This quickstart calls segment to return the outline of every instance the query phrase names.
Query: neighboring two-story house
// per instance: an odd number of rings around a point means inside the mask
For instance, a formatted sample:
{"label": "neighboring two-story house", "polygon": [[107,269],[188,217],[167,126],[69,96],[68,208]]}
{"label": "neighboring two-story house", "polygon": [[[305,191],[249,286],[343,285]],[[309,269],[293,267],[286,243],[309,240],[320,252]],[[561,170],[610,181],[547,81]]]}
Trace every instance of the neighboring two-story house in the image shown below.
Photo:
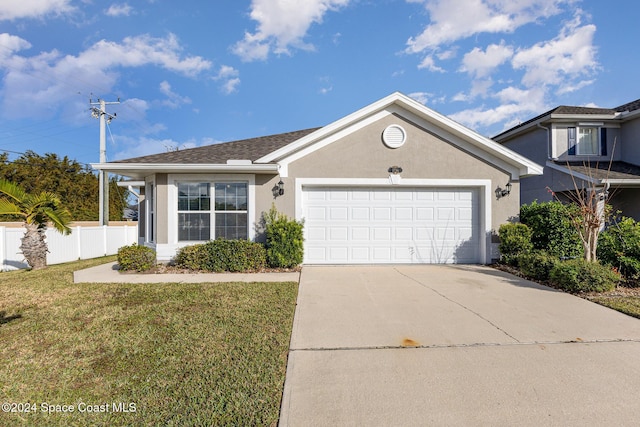
{"label": "neighboring two-story house", "polygon": [[611,109],[570,106],[560,106],[516,126],[494,137],[495,141],[545,167],[543,175],[529,177],[521,181],[521,204],[528,204],[535,200],[542,202],[558,198],[566,200],[571,198],[569,192],[574,192],[578,189],[596,189],[615,210],[621,210],[623,215],[640,221],[640,99]]}

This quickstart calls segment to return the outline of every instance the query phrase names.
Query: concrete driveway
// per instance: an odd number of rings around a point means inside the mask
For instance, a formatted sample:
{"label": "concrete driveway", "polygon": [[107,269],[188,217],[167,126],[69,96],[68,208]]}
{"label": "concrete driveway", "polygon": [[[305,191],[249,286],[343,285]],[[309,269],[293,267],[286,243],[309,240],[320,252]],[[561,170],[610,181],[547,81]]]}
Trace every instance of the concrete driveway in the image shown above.
{"label": "concrete driveway", "polygon": [[499,425],[637,425],[640,421],[640,321],[590,302],[487,267],[486,266],[421,266],[305,267],[302,272],[280,419],[280,426]]}

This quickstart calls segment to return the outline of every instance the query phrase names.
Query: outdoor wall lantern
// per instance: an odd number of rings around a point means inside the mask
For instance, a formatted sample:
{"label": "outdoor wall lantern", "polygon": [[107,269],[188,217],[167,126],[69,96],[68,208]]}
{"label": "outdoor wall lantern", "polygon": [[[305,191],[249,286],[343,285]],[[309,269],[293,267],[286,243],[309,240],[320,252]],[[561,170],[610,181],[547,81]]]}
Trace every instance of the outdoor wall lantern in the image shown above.
{"label": "outdoor wall lantern", "polygon": [[495,189],[496,196],[499,200],[501,198],[509,195],[511,191],[512,185],[509,181],[506,185],[506,189],[503,189],[499,187]]}
{"label": "outdoor wall lantern", "polygon": [[400,174],[403,170],[401,167],[397,166],[392,166],[388,168],[388,173],[395,175],[396,175]]}
{"label": "outdoor wall lantern", "polygon": [[272,191],[274,198],[284,195],[284,182],[280,179],[278,183],[272,188]]}

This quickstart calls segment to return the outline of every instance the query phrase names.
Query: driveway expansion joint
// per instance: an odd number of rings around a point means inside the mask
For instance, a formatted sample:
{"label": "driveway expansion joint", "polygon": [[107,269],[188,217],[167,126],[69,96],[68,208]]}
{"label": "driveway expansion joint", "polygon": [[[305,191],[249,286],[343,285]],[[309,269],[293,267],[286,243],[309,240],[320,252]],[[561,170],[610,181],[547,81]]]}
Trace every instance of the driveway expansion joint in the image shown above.
{"label": "driveway expansion joint", "polygon": [[289,352],[313,352],[336,351],[384,350],[390,350],[435,349],[460,348],[504,347],[517,347],[549,345],[560,345],[573,344],[577,345],[584,344],[630,343],[629,342],[640,343],[640,339],[601,339],[589,340],[573,339],[571,340],[549,341],[538,341],[507,343],[481,343],[459,344],[441,344],[410,346],[403,346],[395,345],[338,347],[328,347],[290,348]]}
{"label": "driveway expansion joint", "polygon": [[445,295],[437,290],[422,282],[400,271],[394,267],[394,270],[401,275],[409,279],[423,287],[430,290],[438,295],[443,298],[455,304],[473,314],[492,326],[517,343],[521,342],[516,338],[484,316],[461,303],[450,298]]}

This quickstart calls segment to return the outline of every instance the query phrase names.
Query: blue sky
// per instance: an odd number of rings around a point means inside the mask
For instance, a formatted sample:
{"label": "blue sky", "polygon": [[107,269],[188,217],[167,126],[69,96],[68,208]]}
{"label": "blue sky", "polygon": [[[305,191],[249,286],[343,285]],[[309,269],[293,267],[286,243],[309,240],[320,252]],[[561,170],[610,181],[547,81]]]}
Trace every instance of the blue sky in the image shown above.
{"label": "blue sky", "polygon": [[640,2],[623,0],[614,3],[597,0],[251,0],[218,1],[202,0],[131,0],[124,2],[88,0],[1,0],[0,9],[0,150],[51,152],[88,164],[99,160],[99,124],[89,113],[89,99],[120,100],[121,104],[108,106],[108,112],[118,114],[107,130],[107,158],[111,160],[326,125],[393,92],[400,91],[488,137],[558,105],[613,107],[640,98],[640,82],[636,75],[640,62],[635,43],[640,39]]}

